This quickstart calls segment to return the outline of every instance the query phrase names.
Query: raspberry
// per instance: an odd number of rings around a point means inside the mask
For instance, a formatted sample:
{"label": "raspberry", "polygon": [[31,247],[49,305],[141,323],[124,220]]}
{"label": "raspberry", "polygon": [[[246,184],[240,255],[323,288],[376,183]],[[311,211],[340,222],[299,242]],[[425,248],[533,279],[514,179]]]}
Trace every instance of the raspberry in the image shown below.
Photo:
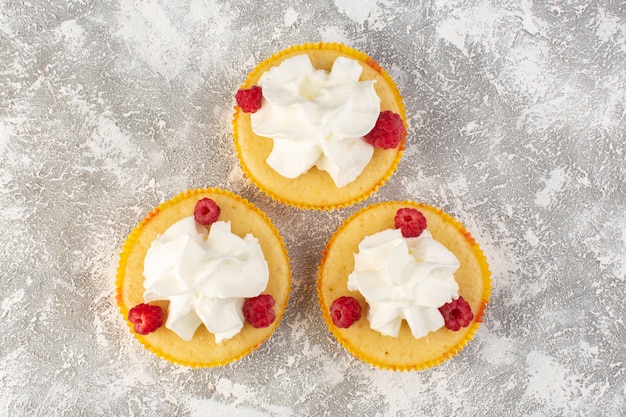
{"label": "raspberry", "polygon": [[134,331],[139,334],[144,335],[153,332],[163,325],[163,313],[161,307],[150,305],[143,303],[132,308],[128,314],[128,320],[134,324]]}
{"label": "raspberry", "polygon": [[427,228],[426,219],[421,212],[413,208],[402,208],[398,210],[394,219],[396,228],[401,230],[403,237],[407,238],[414,237],[418,237]]}
{"label": "raspberry", "polygon": [[405,135],[406,131],[401,117],[396,113],[386,109],[385,111],[381,112],[373,129],[365,135],[364,139],[370,144],[375,147],[383,149],[389,149],[396,148]]}
{"label": "raspberry", "polygon": [[468,303],[464,300],[462,296],[459,296],[459,298],[448,303],[439,308],[439,310],[444,319],[446,328],[457,332],[461,327],[467,327],[473,319],[474,316]]}
{"label": "raspberry", "polygon": [[257,297],[246,299],[243,305],[243,313],[246,320],[255,328],[265,328],[275,321],[275,314],[273,308],[275,301],[271,294],[262,294]]}
{"label": "raspberry", "polygon": [[330,307],[330,315],[334,324],[340,328],[348,328],[353,324],[360,319],[362,310],[360,305],[355,298],[347,296],[343,296],[333,301]]}
{"label": "raspberry", "polygon": [[194,210],[194,218],[197,223],[204,225],[209,225],[215,222],[218,218],[220,214],[220,209],[215,202],[211,199],[207,198],[203,198],[196,203]]}
{"label": "raspberry", "polygon": [[258,86],[254,86],[248,89],[239,89],[236,94],[236,98],[237,104],[243,112],[248,113],[254,113],[261,108],[263,96],[262,95],[262,88]]}

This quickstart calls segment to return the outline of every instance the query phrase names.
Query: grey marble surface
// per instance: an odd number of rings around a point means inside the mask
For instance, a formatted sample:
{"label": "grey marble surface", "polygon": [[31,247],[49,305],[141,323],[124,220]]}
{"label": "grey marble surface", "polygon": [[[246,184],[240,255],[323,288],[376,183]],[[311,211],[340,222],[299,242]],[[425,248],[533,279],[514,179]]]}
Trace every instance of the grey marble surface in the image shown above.
{"label": "grey marble surface", "polygon": [[[0,0],[0,374],[0,415],[257,416],[626,416],[625,245],[626,7],[623,1],[519,1],[489,0],[453,1],[325,0],[305,2],[118,0]],[[292,259],[293,281],[291,303],[277,332],[257,352],[223,368],[191,370],[164,362],[143,349],[131,335],[114,302],[114,279],[118,253],[127,234],[148,210],[183,190],[203,186],[221,186],[243,195],[265,211],[283,234]],[[342,220],[367,203],[408,198],[439,206],[462,221],[481,244],[493,270],[493,296],[481,330],[460,355],[435,369],[410,374],[376,370],[352,358],[330,336],[318,310],[315,288],[316,269],[324,244]],[[399,168],[388,184],[362,204],[331,212],[306,212],[280,205],[256,190],[241,174],[230,137],[234,93],[257,62],[290,45],[312,41],[341,42],[370,54],[392,74],[404,96],[410,123],[408,146]]]}

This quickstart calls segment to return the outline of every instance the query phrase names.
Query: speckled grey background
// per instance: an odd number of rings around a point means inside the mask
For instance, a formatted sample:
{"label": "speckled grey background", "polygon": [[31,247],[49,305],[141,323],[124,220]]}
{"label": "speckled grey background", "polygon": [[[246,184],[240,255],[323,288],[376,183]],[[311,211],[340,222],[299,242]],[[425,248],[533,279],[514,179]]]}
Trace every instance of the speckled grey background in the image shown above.
{"label": "speckled grey background", "polygon": [[[0,352],[0,415],[271,416],[622,416],[626,414],[625,351],[626,200],[625,195],[626,7],[623,1],[521,1],[487,0],[456,1],[324,0],[309,2],[106,0],[0,0]],[[189,187],[220,186],[241,194],[266,211],[283,234],[292,259],[293,293],[281,327],[262,348],[239,362],[222,368],[193,370],[165,363],[142,348],[129,332],[114,303],[114,279],[118,252],[127,234],[149,209]],[[363,204],[332,212],[306,212],[279,205],[260,193],[241,175],[232,144],[230,122],[235,91],[258,61],[292,44],[319,40],[341,42],[367,52],[392,74],[405,98],[410,125],[408,147],[399,168],[388,184]],[[439,206],[463,221],[482,246],[493,271],[492,301],[476,339],[457,357],[434,369],[410,374],[374,370],[343,351],[327,331],[318,311],[314,280],[322,247],[341,221],[367,203],[406,197]]]}

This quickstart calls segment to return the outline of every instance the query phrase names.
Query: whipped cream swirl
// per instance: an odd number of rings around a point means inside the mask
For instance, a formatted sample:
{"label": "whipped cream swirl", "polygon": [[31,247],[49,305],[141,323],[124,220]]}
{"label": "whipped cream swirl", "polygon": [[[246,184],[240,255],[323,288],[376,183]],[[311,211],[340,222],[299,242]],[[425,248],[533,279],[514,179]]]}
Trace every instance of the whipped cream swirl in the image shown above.
{"label": "whipped cream swirl", "polygon": [[252,129],[255,134],[273,139],[274,143],[272,151],[266,161],[273,169],[286,178],[295,178],[305,173],[314,166],[328,173],[339,188],[350,183],[361,173],[372,157],[374,148],[362,138],[374,127],[380,112],[380,100],[375,91],[373,80],[359,81],[362,68],[357,61],[343,57],[337,57],[330,72],[314,69],[307,54],[303,54],[287,59],[263,74],[258,83],[263,92],[263,104],[257,112],[251,114]]}
{"label": "whipped cream swirl", "polygon": [[367,316],[371,328],[385,335],[396,337],[400,329],[402,320],[406,320],[414,337],[419,338],[442,327],[445,321],[437,308],[458,297],[458,285],[454,278],[454,272],[459,268],[460,264],[456,257],[440,243],[433,239],[431,233],[425,229],[420,236],[415,238],[403,238],[400,229],[388,229],[364,238],[359,245],[359,253],[355,255],[355,268],[348,278],[348,289],[352,291],[358,290],[365,298],[369,306]]}
{"label": "whipped cream swirl", "polygon": [[197,328],[203,323],[209,331],[214,334],[217,344],[238,334],[244,323],[242,309],[244,298],[256,297],[265,289],[269,278],[269,270],[258,240],[249,233],[243,238],[231,233],[230,222],[219,221],[212,224],[208,232],[205,226],[197,224],[192,216],[183,219],[174,224],[152,242],[144,261],[144,301],[170,300],[165,326],[187,341],[191,340]]}

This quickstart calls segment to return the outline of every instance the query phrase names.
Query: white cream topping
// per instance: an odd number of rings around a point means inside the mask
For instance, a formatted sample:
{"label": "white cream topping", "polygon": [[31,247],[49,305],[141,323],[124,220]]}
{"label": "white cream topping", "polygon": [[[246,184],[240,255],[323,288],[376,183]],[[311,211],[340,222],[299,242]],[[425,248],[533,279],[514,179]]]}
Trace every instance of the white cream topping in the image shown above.
{"label": "white cream topping", "polygon": [[269,270],[258,240],[249,233],[243,238],[231,233],[230,222],[219,221],[212,224],[208,232],[206,227],[196,223],[193,216],[183,219],[172,225],[152,242],[144,261],[144,301],[166,300],[170,302],[165,326],[187,341],[191,340],[197,328],[202,324],[214,335],[217,343],[230,338],[239,333],[244,323],[242,309],[244,298],[256,297],[265,289],[269,278]]}
{"label": "white cream topping", "polygon": [[406,320],[414,337],[419,338],[442,327],[445,321],[437,309],[453,299],[458,298],[458,285],[454,278],[454,272],[461,266],[454,254],[434,239],[428,230],[424,230],[418,238],[403,238],[400,229],[388,229],[363,238],[358,247],[359,251],[355,256],[355,268],[348,278],[348,290],[359,291],[365,298],[369,306],[367,316],[371,328],[385,335],[396,337],[400,329],[402,320]]}
{"label": "white cream topping", "polygon": [[255,134],[273,139],[275,145],[266,161],[273,169],[286,178],[295,178],[307,172],[314,166],[329,173],[338,188],[350,183],[361,173],[372,157],[374,148],[362,138],[374,127],[380,112],[380,100],[374,89],[374,80],[359,81],[362,69],[357,61],[343,57],[336,58],[330,72],[314,69],[306,53],[287,59],[263,74],[258,83],[263,92],[263,102],[261,108],[251,115],[252,128]]}

